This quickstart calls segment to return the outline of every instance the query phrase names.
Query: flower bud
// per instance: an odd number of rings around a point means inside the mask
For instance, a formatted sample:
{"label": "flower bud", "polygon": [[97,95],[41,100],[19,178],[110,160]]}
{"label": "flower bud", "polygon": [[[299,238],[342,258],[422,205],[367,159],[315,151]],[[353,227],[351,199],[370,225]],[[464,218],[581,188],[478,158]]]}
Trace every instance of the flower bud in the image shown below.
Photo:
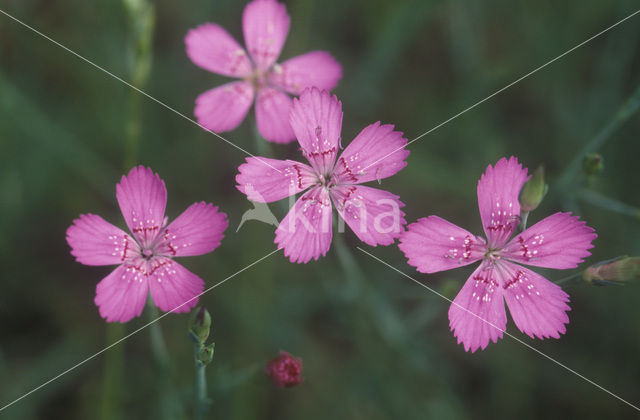
{"label": "flower bud", "polygon": [[548,191],[548,186],[544,180],[544,166],[539,166],[534,172],[530,179],[525,183],[521,191],[519,199],[522,212],[529,212],[537,208]]}
{"label": "flower bud", "polygon": [[603,158],[600,154],[596,153],[589,153],[584,159],[582,163],[582,167],[584,172],[588,175],[594,175],[600,173],[604,168],[604,163]]}
{"label": "flower bud", "polygon": [[201,346],[200,350],[198,351],[197,358],[197,362],[203,365],[206,365],[210,363],[213,359],[214,353],[215,343],[211,343],[211,344],[205,346]]}
{"label": "flower bud", "polygon": [[288,353],[283,351],[281,351],[279,356],[267,363],[265,370],[274,384],[280,387],[291,387],[300,384],[303,379],[301,375],[302,371],[302,362],[300,358],[295,358]]}
{"label": "flower bud", "polygon": [[640,279],[640,257],[633,257],[624,256],[599,263],[587,268],[584,272],[582,277],[585,282],[595,285],[600,285],[617,284]]}
{"label": "flower bud", "polygon": [[202,306],[195,311],[190,320],[189,325],[189,334],[192,340],[197,343],[204,343],[207,339],[210,333],[211,321],[211,317],[208,311]]}

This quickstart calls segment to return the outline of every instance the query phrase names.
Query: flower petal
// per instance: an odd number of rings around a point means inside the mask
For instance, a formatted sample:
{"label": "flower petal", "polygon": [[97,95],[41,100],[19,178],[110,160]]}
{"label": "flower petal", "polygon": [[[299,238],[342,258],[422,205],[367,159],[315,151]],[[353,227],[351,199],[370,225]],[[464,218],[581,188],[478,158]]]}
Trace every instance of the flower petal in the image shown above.
{"label": "flower petal", "polygon": [[66,239],[71,248],[71,253],[78,262],[87,265],[108,265],[119,264],[128,259],[139,255],[138,246],[133,238],[120,229],[105,221],[102,217],[92,214],[86,214],[75,220],[66,233]]}
{"label": "flower petal", "polygon": [[315,88],[305,90],[299,98],[294,98],[290,118],[291,126],[301,146],[303,153],[317,172],[327,176],[333,168],[339,147],[342,122],[342,105],[335,95],[331,95],[326,91],[321,91]]}
{"label": "flower petal", "polygon": [[542,220],[516,236],[506,245],[500,253],[501,256],[510,260],[528,265],[560,269],[574,268],[592,253],[587,250],[593,247],[592,242],[597,236],[594,231],[576,216],[572,216],[568,213],[556,213]]}
{"label": "flower petal", "polygon": [[498,161],[494,167],[489,166],[478,182],[477,191],[479,208],[483,226],[490,248],[501,248],[508,240],[520,221],[520,207],[518,197],[523,185],[527,179],[527,169],[522,166],[514,156],[509,159],[503,158]]}
{"label": "flower petal", "polygon": [[482,262],[465,283],[450,307],[448,314],[450,322],[450,327],[458,341],[464,345],[465,351],[475,352],[479,348],[484,350],[490,341],[495,342],[502,337],[506,327],[506,314],[503,297],[503,291],[500,285],[498,274],[488,263]]}
{"label": "flower petal", "polygon": [[167,227],[162,231],[162,241],[155,249],[156,253],[177,257],[201,255],[212,251],[220,245],[224,231],[229,224],[225,213],[218,211],[218,207],[204,202],[199,202],[191,205]]}
{"label": "flower petal", "polygon": [[467,265],[482,259],[487,250],[486,241],[455,225],[437,216],[431,216],[419,219],[416,223],[410,224],[405,232],[401,234],[399,247],[408,259],[408,263],[416,268],[421,273],[432,273],[451,269]]}
{"label": "flower petal", "polygon": [[129,228],[141,245],[145,246],[153,242],[163,225],[165,208],[167,199],[167,191],[163,180],[149,168],[139,166],[131,169],[128,175],[122,177],[116,188],[116,197],[125,220]]}
{"label": "flower petal", "polygon": [[305,164],[290,160],[279,160],[260,157],[251,157],[246,159],[246,163],[239,166],[239,173],[236,177],[237,187],[251,201],[263,203],[268,203],[280,200],[305,190],[317,182],[317,177],[312,168]]}
{"label": "flower petal", "polygon": [[328,90],[332,90],[337,84],[342,77],[342,66],[328,52],[322,51],[313,51],[290,59],[274,66],[273,71],[269,73],[268,81],[290,93],[296,95],[300,95],[303,90],[314,86],[319,89]]}
{"label": "flower petal", "polygon": [[250,75],[252,71],[252,65],[245,51],[226,30],[217,24],[210,23],[206,23],[189,31],[185,38],[186,52],[193,63],[202,68],[218,74],[233,77],[244,77]]}
{"label": "flower petal", "polygon": [[245,41],[248,51],[257,67],[262,70],[268,69],[277,59],[281,51],[288,34],[290,23],[290,18],[287,12],[285,5],[274,0],[254,0],[245,7],[243,14],[243,30]]}
{"label": "flower petal", "polygon": [[404,213],[400,209],[405,206],[396,195],[383,190],[358,185],[334,187],[331,191],[331,196],[338,212],[360,240],[372,246],[392,244],[404,229],[405,224]]}
{"label": "flower petal", "polygon": [[154,266],[148,275],[149,287],[153,301],[157,307],[164,311],[170,311],[176,313],[189,312],[190,309],[196,305],[198,300],[197,296],[203,292],[204,288],[204,282],[202,279],[171,259],[159,257],[152,261]]}
{"label": "flower petal", "polygon": [[316,260],[321,256],[326,255],[332,241],[331,208],[331,202],[328,192],[323,187],[315,187],[302,195],[276,229],[275,243],[278,244],[278,249],[284,249],[284,253],[292,262],[301,263],[306,263],[312,259]]}
{"label": "flower petal", "polygon": [[288,95],[273,88],[267,87],[263,87],[258,91],[256,103],[256,118],[258,130],[263,137],[267,140],[276,143],[288,143],[296,139],[293,131],[289,122],[289,116],[292,105],[292,100]]}
{"label": "flower petal", "polygon": [[253,101],[254,95],[254,88],[249,82],[232,82],[207,91],[201,94],[197,97],[194,113],[200,125],[216,133],[228,131],[235,129],[242,121],[245,117]]}
{"label": "flower petal", "polygon": [[358,135],[346,148],[338,159],[333,172],[338,182],[342,184],[350,184],[361,183],[386,178],[395,174],[406,166],[405,159],[409,156],[409,151],[404,149],[407,143],[407,139],[403,137],[403,133],[394,130],[394,125],[380,125],[379,121],[364,128]]}
{"label": "flower petal", "polygon": [[566,331],[565,325],[570,321],[566,312],[570,310],[567,304],[569,297],[558,285],[552,283],[540,275],[524,267],[503,260],[496,267],[501,273],[503,293],[511,315],[515,323],[520,330],[532,338],[536,337],[541,339],[550,337],[557,338]]}
{"label": "flower petal", "polygon": [[147,278],[139,271],[126,266],[123,264],[118,267],[110,274],[97,284],[96,291],[96,296],[94,301],[99,308],[100,315],[108,322],[119,322],[124,323],[141,314],[148,294],[148,285]]}

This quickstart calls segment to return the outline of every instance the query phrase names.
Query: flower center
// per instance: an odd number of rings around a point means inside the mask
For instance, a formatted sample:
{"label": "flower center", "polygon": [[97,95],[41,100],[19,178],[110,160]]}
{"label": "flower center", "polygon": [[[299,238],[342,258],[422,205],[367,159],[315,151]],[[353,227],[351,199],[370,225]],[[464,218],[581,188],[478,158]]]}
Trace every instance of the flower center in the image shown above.
{"label": "flower center", "polygon": [[493,248],[488,248],[485,254],[484,255],[484,259],[489,261],[491,263],[497,262],[501,259],[500,250],[501,249]]}
{"label": "flower center", "polygon": [[255,91],[257,91],[261,88],[267,84],[267,78],[270,72],[270,70],[263,71],[257,68],[255,68],[252,73],[244,78],[245,81],[251,83]]}
{"label": "flower center", "polygon": [[149,260],[153,257],[154,253],[155,252],[151,249],[143,249],[142,251],[142,255],[144,259]]}
{"label": "flower center", "polygon": [[334,176],[330,174],[318,174],[317,183],[317,185],[327,188],[329,190],[338,185],[338,183]]}
{"label": "flower center", "polygon": [[328,181],[328,177],[322,174],[319,174],[318,177],[318,184],[322,186],[327,187],[330,181]]}

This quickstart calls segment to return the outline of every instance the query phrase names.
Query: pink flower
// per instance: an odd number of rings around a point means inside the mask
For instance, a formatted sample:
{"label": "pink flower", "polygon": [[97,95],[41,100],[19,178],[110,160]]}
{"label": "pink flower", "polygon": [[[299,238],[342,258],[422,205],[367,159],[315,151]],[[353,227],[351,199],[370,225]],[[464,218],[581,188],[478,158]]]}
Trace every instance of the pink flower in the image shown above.
{"label": "pink flower", "polygon": [[479,209],[487,241],[437,216],[430,216],[410,225],[407,231],[401,235],[399,246],[413,266],[423,273],[432,273],[467,265],[477,261],[482,262],[466,282],[449,309],[450,327],[467,352],[486,348],[490,340],[494,342],[501,338],[507,322],[503,297],[517,327],[532,338],[557,338],[565,332],[565,326],[569,321],[567,314],[569,297],[560,287],[519,264],[558,269],[574,268],[590,254],[591,243],[597,236],[592,228],[568,213],[556,213],[542,220],[509,240],[520,220],[519,192],[529,176],[515,157],[501,159],[492,169],[490,165],[478,183],[477,190]]}
{"label": "pink flower", "polygon": [[291,387],[299,384],[303,381],[302,374],[302,359],[296,358],[284,351],[280,351],[280,355],[269,362],[265,367],[265,371],[270,377],[274,384],[280,387]]}
{"label": "pink flower", "polygon": [[288,143],[295,139],[288,120],[292,99],[288,94],[299,95],[305,88],[313,86],[329,90],[334,88],[342,76],[342,67],[328,52],[314,51],[290,59],[280,64],[276,63],[288,34],[290,21],[285,5],[274,0],[254,0],[245,7],[242,20],[244,37],[249,54],[238,44],[228,32],[217,24],[207,23],[189,31],[185,39],[188,57],[198,66],[217,74],[242,79],[210,90],[200,95],[196,101],[195,114],[200,125],[216,132],[232,131],[241,123],[255,99],[255,108],[258,130],[265,139],[278,143]]}
{"label": "pink flower", "polygon": [[102,317],[109,321],[127,322],[141,313],[149,292],[154,302],[162,311],[187,312],[197,303],[197,299],[190,300],[202,292],[204,288],[204,281],[173,260],[172,258],[205,254],[218,247],[228,223],[225,215],[212,205],[203,202],[192,204],[168,226],[168,218],[164,216],[167,197],[165,183],[150,169],[139,166],[132,169],[116,186],[116,196],[126,223],[133,236],[107,222],[100,216],[92,214],[81,215],[67,230],[66,238],[77,261],[86,265],[119,265],[116,269],[97,285],[95,301]]}
{"label": "pink flower", "polygon": [[332,238],[332,205],[336,208],[339,214],[360,240],[372,246],[392,244],[399,235],[405,222],[404,213],[399,209],[405,205],[394,195],[383,190],[360,185],[365,182],[382,179],[391,176],[406,166],[405,160],[409,153],[404,147],[407,142],[401,132],[393,131],[393,125],[382,125],[378,122],[365,127],[338,158],[342,120],[342,104],[336,97],[315,88],[304,90],[299,99],[295,99],[291,112],[290,121],[303,153],[310,165],[295,161],[250,157],[240,167],[236,180],[238,184],[237,188],[253,201],[265,203],[276,201],[306,190],[276,229],[275,242],[293,262],[304,263],[327,254]]}

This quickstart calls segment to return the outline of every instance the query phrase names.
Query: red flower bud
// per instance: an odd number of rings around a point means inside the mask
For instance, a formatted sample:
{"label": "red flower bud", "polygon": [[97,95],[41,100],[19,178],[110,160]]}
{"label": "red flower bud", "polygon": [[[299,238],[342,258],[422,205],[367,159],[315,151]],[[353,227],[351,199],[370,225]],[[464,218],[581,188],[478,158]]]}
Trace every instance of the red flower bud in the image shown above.
{"label": "red flower bud", "polygon": [[300,384],[302,381],[302,362],[300,358],[295,358],[285,351],[281,351],[279,356],[268,362],[265,368],[266,373],[269,375],[273,383],[280,387],[291,387]]}

